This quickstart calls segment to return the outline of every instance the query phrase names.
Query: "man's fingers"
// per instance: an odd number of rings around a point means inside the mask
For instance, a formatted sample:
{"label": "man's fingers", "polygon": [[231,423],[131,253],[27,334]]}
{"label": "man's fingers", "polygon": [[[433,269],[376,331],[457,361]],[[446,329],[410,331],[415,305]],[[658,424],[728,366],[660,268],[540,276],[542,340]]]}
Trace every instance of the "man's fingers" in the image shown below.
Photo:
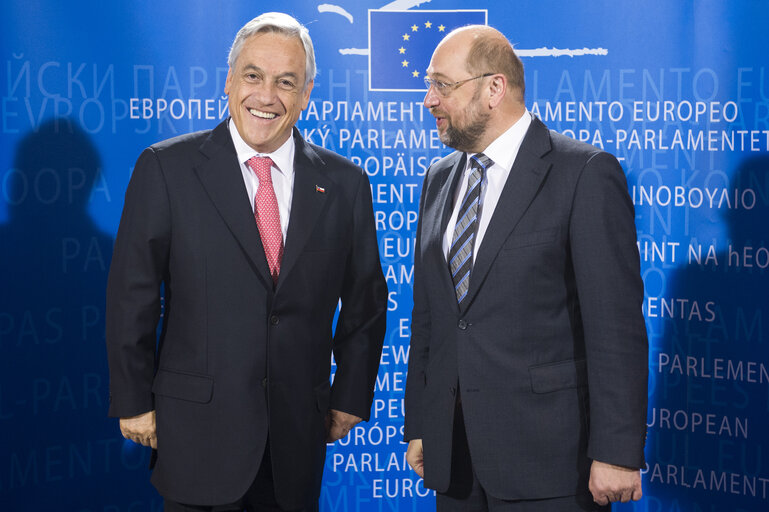
{"label": "man's fingers", "polygon": [[124,438],[132,441],[138,444],[145,446],[150,446],[153,448],[157,448],[157,444],[156,435],[154,430],[149,432],[139,431],[134,431],[127,429],[121,429],[121,433]]}
{"label": "man's fingers", "polygon": [[424,478],[424,465],[422,460],[420,459],[413,467],[414,471],[421,477]]}
{"label": "man's fingers", "polygon": [[411,440],[407,448],[406,458],[407,462],[411,467],[420,477],[424,478],[424,470],[423,447],[421,440]]}
{"label": "man's fingers", "polygon": [[327,443],[331,443],[343,438],[349,433],[349,429],[346,428],[334,423],[332,423],[327,435]]}
{"label": "man's fingers", "polygon": [[424,469],[423,460],[419,458],[412,457],[412,458],[407,457],[407,461],[410,466],[420,477],[424,477]]}
{"label": "man's fingers", "polygon": [[331,443],[343,438],[348,435],[352,428],[360,422],[361,418],[349,414],[334,410],[330,410],[326,417],[326,421],[327,437],[326,442]]}
{"label": "man's fingers", "polygon": [[129,439],[137,444],[139,444],[145,446],[151,446],[154,441],[154,437],[142,436],[131,436]]}
{"label": "man's fingers", "polygon": [[627,489],[623,489],[619,499],[622,503],[626,503],[630,501],[633,493],[633,488],[625,488]]}
{"label": "man's fingers", "polygon": [[626,488],[628,489],[616,490],[603,489],[601,490],[591,490],[594,498],[594,501],[600,505],[606,505],[612,502],[619,502],[626,503],[632,500],[637,502],[641,497],[641,490],[634,488]]}
{"label": "man's fingers", "polygon": [[633,469],[609,464],[597,461],[592,461],[590,478],[588,487],[596,503],[603,506],[613,502],[627,503],[631,500],[639,500],[642,494],[641,490],[642,486],[640,471]]}

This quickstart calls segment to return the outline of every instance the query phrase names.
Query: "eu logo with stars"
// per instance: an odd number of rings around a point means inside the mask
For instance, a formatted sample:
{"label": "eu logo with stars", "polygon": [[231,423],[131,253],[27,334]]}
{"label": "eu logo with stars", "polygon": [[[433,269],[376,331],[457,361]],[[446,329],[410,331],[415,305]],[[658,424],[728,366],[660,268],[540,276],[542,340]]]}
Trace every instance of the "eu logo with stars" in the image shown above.
{"label": "eu logo with stars", "polygon": [[389,10],[369,10],[369,89],[373,91],[425,91],[424,77],[434,50],[438,43],[452,30],[470,24],[487,24],[487,10],[405,10],[401,11]]}

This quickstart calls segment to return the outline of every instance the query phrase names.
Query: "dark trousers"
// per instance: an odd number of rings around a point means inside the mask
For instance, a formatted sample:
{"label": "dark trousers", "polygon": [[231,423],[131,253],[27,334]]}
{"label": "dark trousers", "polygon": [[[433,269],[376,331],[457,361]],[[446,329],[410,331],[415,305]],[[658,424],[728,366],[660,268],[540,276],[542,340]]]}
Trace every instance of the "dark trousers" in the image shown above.
{"label": "dark trousers", "polygon": [[268,440],[260,467],[253,482],[242,498],[234,503],[211,506],[203,506],[179,503],[166,499],[164,501],[164,512],[295,512],[318,512],[318,501],[316,497],[314,503],[305,508],[298,511],[288,511],[281,508],[278,504],[275,497],[270,453]]}
{"label": "dark trousers", "polygon": [[596,504],[588,490],[582,495],[533,500],[502,500],[489,495],[481,485],[473,468],[465,428],[461,403],[458,399],[455,412],[452,446],[451,477],[449,489],[444,493],[436,493],[436,512],[571,512],[594,511],[607,512],[611,510],[611,505],[603,507]]}

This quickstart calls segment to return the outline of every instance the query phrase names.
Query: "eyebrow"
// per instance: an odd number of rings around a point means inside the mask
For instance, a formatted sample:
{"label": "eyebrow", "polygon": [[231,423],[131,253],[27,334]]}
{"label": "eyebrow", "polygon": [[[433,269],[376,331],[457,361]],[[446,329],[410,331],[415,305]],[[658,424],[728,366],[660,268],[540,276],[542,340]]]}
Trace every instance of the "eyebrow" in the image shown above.
{"label": "eyebrow", "polygon": [[263,72],[263,70],[257,66],[252,64],[248,64],[243,67],[242,71],[256,71]]}
{"label": "eyebrow", "polygon": [[[257,66],[253,64],[248,64],[243,67],[242,71],[256,71],[263,74],[266,74],[264,70]],[[296,80],[299,78],[297,74],[293,72],[285,72],[278,75],[277,74],[277,78],[281,78],[290,77]]]}
{"label": "eyebrow", "polygon": [[435,73],[431,73],[433,74],[428,73],[428,76],[432,77],[433,79],[437,79],[443,81],[451,81],[453,80],[446,75],[442,73],[438,72]]}

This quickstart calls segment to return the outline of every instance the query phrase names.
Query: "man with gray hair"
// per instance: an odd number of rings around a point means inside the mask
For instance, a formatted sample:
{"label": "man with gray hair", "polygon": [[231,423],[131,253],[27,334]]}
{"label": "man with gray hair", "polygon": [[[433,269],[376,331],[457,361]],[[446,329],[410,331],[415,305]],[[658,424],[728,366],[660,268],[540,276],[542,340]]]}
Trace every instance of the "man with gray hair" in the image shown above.
{"label": "man with gray hair", "polygon": [[[357,422],[368,418],[385,330],[387,289],[380,266],[369,183],[364,172],[342,157],[304,141],[293,125],[307,106],[315,74],[314,50],[307,30],[288,14],[266,13],[252,20],[239,31],[231,48],[225,89],[231,117],[212,130],[183,135],[151,146],[140,155],[128,187],[110,271],[107,294],[107,343],[110,371],[110,416],[119,417],[123,436],[157,451],[152,481],[165,500],[165,510],[317,510],[326,444],[344,437]],[[329,383],[332,351],[337,364],[333,385]],[[332,324],[340,299],[341,308],[333,337]],[[161,319],[161,290],[165,301]]]}
{"label": "man with gray hair", "polygon": [[429,168],[423,185],[415,252],[414,291],[404,433],[408,442],[407,459],[428,488],[436,489],[438,512],[470,511],[545,512],[608,510],[610,502],[640,500],[646,413],[648,347],[641,307],[643,296],[633,210],[623,170],[612,155],[549,130],[525,109],[523,67],[506,37],[489,26],[468,26],[449,33],[437,47],[427,68],[425,105],[435,117],[441,142],[457,150]]}

